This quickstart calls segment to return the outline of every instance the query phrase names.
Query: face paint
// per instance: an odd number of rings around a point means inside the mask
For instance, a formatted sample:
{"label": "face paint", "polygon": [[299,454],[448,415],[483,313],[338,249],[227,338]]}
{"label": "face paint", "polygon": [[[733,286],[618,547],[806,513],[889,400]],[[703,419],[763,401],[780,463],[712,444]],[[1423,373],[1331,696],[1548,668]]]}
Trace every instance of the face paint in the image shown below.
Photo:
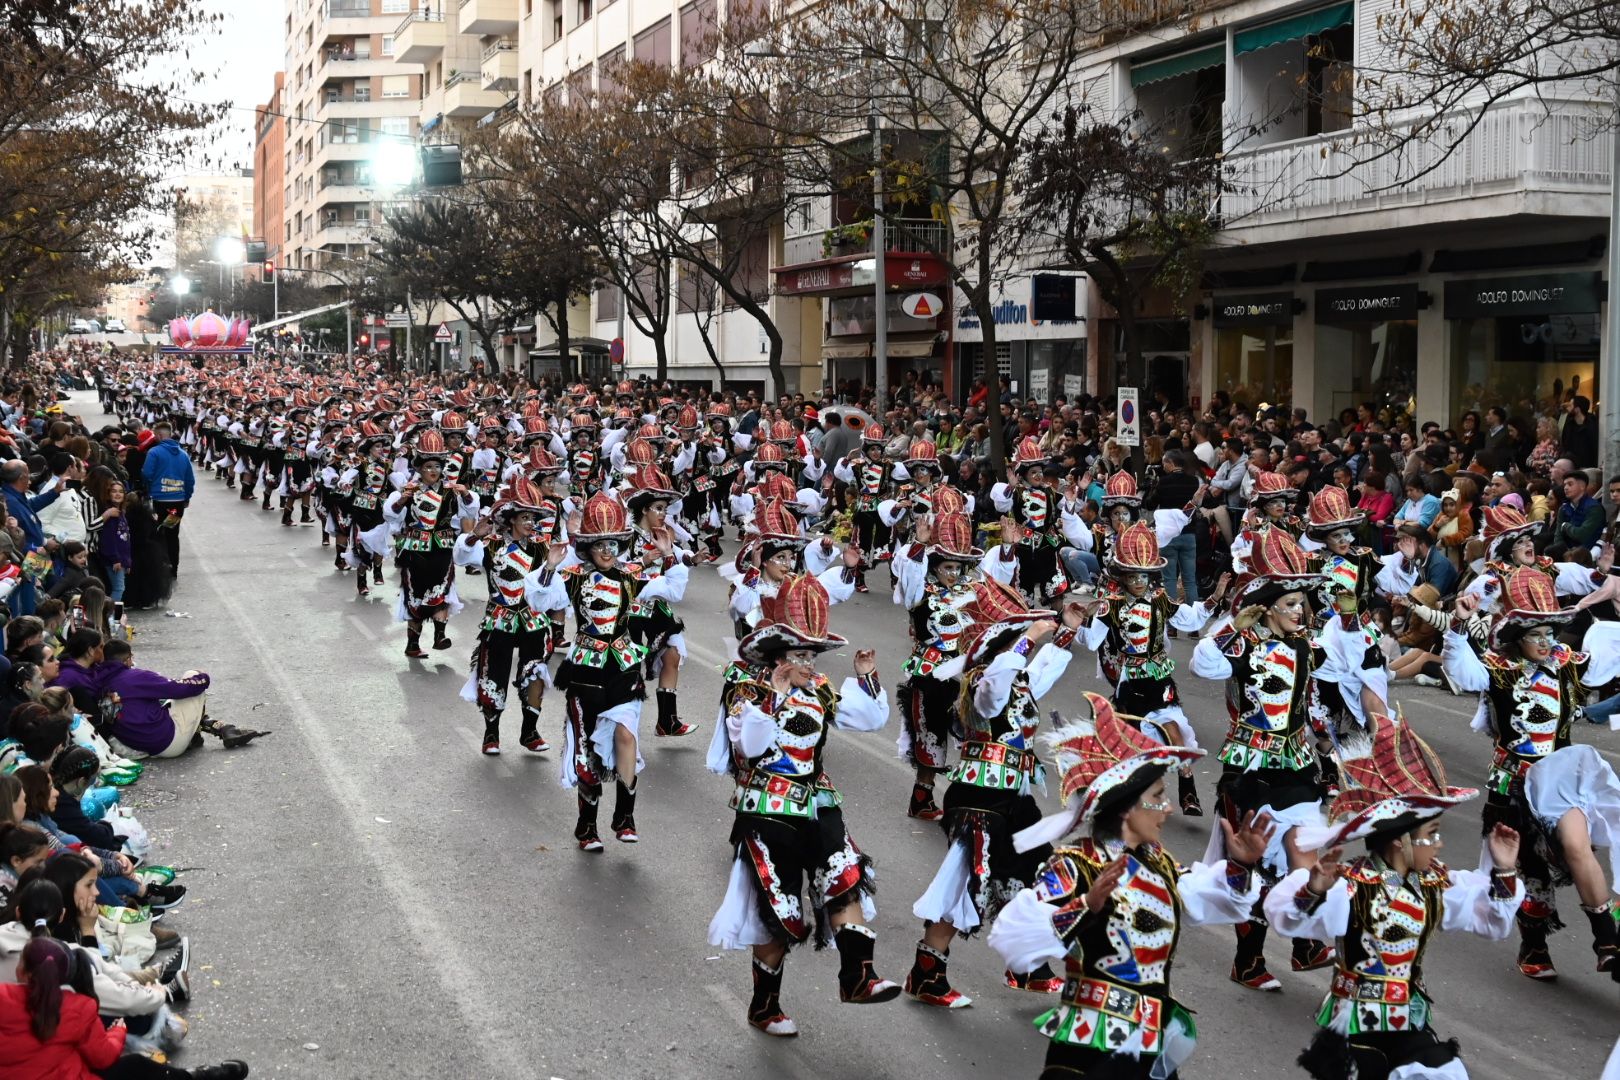
{"label": "face paint", "polygon": [[1289,632],[1297,629],[1302,625],[1307,608],[1304,592],[1290,592],[1275,600],[1268,610],[1268,621],[1273,624],[1272,629],[1281,632]]}
{"label": "face paint", "polygon": [[1281,518],[1288,513],[1289,501],[1284,498],[1276,498],[1267,501],[1262,504],[1263,513],[1273,518]]}
{"label": "face paint", "polygon": [[952,587],[960,580],[964,568],[960,562],[946,560],[940,562],[935,569],[935,576],[938,581],[947,588]]}
{"label": "face paint", "polygon": [[1532,537],[1522,536],[1515,540],[1511,550],[1512,560],[1519,565],[1531,565],[1535,559],[1534,542]]}
{"label": "face paint", "polygon": [[1129,525],[1132,519],[1132,515],[1131,511],[1128,507],[1116,506],[1110,510],[1110,521],[1117,527],[1122,528]]}
{"label": "face paint", "polygon": [[1140,572],[1126,574],[1122,580],[1123,587],[1133,596],[1140,597],[1147,591],[1151,580],[1148,574]]}
{"label": "face paint", "polygon": [[594,555],[601,555],[611,558],[616,558],[620,553],[621,549],[619,540],[613,539],[605,539],[593,542],[590,546],[590,552]]}
{"label": "face paint", "polygon": [[1327,538],[1329,548],[1336,554],[1345,554],[1351,545],[1355,537],[1354,532],[1347,528],[1333,530]]}

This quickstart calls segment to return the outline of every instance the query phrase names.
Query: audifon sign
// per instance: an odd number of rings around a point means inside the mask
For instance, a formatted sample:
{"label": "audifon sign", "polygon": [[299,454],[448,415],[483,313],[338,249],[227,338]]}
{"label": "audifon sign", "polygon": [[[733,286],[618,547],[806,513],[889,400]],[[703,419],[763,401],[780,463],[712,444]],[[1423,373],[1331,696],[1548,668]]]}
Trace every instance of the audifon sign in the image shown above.
{"label": "audifon sign", "polygon": [[[1052,339],[1060,340],[1084,338],[1084,322],[1077,311],[1076,318],[1043,320],[1033,317],[1031,308],[1032,282],[1029,278],[1011,280],[1005,288],[993,294],[994,304],[992,311],[996,341]],[[980,342],[984,341],[981,320],[967,304],[964,296],[959,290],[955,297],[955,339],[964,342]],[[1077,308],[1085,303],[1085,289],[1080,287],[1076,301]]]}

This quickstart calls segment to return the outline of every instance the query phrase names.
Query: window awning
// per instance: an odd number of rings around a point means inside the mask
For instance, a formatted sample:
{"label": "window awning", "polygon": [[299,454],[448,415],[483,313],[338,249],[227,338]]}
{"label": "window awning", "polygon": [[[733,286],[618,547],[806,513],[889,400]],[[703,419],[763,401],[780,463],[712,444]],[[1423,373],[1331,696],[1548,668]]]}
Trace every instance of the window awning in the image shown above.
{"label": "window awning", "polygon": [[1226,57],[1226,45],[1222,42],[1170,56],[1133,63],[1130,71],[1131,85],[1137,87],[1205,69],[1224,65]]}
{"label": "window awning", "polygon": [[1238,30],[1233,36],[1233,51],[1235,55],[1266,48],[1286,42],[1300,39],[1353,23],[1355,4],[1351,2],[1313,10],[1288,18],[1247,29]]}
{"label": "window awning", "polygon": [[[916,358],[932,356],[938,335],[936,331],[912,333],[901,333],[890,335],[886,343],[887,355],[891,358]],[[872,357],[874,342],[871,338],[851,340],[847,338],[829,338],[823,342],[821,350],[822,358],[832,360],[862,359]]]}

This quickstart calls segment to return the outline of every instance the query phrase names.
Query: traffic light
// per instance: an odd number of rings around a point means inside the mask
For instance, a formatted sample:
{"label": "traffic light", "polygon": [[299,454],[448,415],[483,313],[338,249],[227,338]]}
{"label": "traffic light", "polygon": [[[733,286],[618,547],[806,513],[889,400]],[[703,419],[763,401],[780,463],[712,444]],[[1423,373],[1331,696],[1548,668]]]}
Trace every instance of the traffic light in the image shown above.
{"label": "traffic light", "polygon": [[276,268],[274,260],[266,259],[263,264],[263,273],[265,282],[273,280],[275,276]]}
{"label": "traffic light", "polygon": [[358,338],[358,344],[362,349],[368,347],[370,342],[370,334],[362,333]]}

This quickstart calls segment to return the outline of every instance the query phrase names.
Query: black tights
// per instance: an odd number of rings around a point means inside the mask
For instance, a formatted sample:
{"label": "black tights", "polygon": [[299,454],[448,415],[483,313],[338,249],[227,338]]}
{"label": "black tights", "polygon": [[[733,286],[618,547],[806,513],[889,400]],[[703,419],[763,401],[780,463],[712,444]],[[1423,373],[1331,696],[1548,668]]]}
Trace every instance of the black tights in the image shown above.
{"label": "black tights", "polygon": [[192,1075],[190,1071],[157,1062],[138,1054],[129,1054],[121,1058],[110,1067],[95,1074],[103,1080],[190,1080]]}

